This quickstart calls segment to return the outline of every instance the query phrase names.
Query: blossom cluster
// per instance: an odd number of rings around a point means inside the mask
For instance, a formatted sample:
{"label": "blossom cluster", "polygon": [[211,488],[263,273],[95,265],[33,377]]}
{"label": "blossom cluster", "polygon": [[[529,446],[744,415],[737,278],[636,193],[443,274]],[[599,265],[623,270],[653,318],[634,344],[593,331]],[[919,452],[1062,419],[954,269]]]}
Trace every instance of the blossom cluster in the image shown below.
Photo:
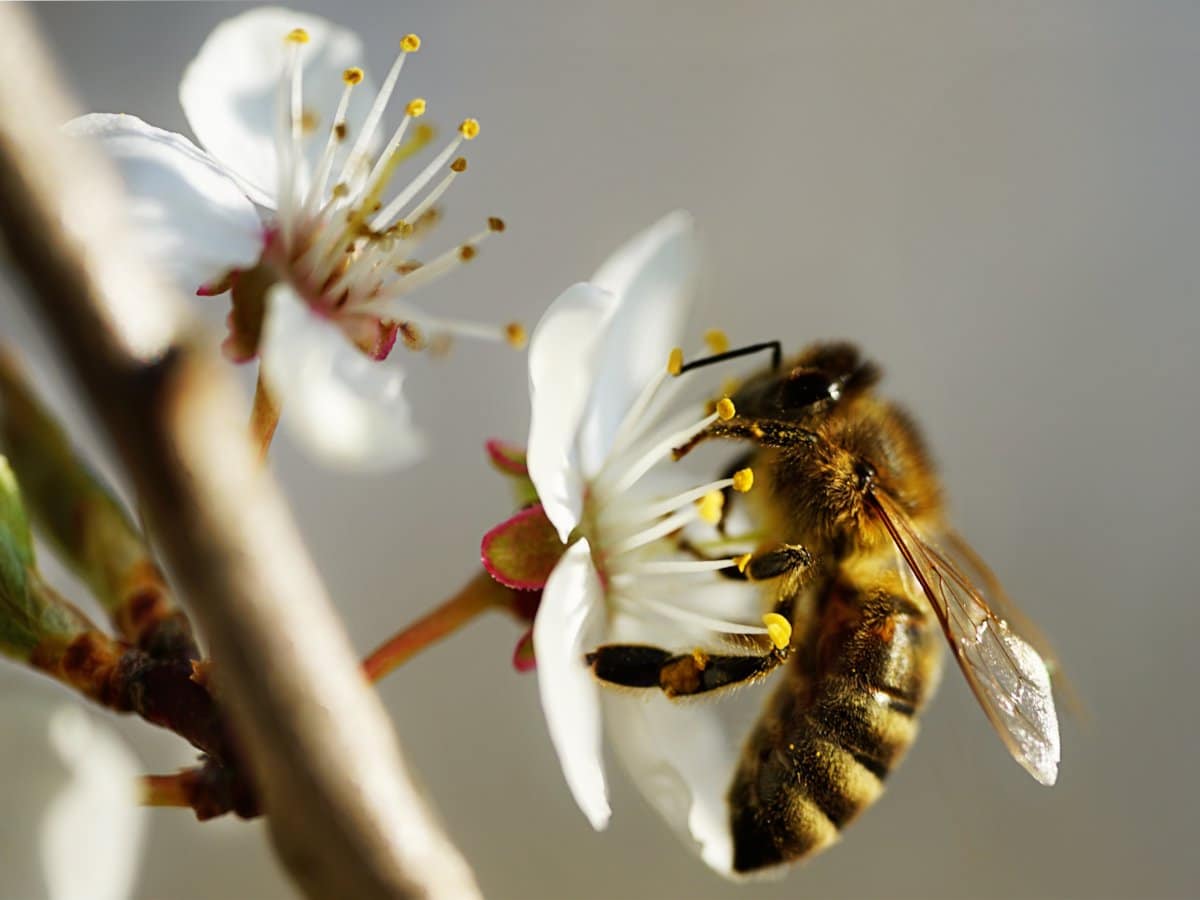
{"label": "blossom cluster", "polygon": [[[396,104],[402,71],[422,45],[415,33],[399,37],[397,55],[377,87],[371,86],[359,37],[316,16],[266,7],[238,15],[216,28],[183,74],[179,99],[196,141],[125,114],[89,114],[65,125],[68,135],[95,143],[114,163],[128,189],[130,221],[143,246],[190,294],[229,298],[228,334],[222,349],[234,362],[259,362],[259,382],[295,435],[331,463],[370,469],[398,469],[422,455],[426,441],[412,420],[393,350],[439,349],[455,336],[494,338],[521,348],[527,337],[519,324],[485,325],[435,315],[413,303],[412,293],[474,258],[482,241],[506,229],[501,218],[485,217],[479,231],[426,258],[423,251],[439,219],[440,203],[468,166],[461,149],[481,132],[476,119],[463,118],[448,140],[407,180],[398,173],[433,140],[422,96]],[[611,643],[697,646],[726,638],[783,642],[754,585],[720,576],[745,561],[716,529],[728,495],[753,487],[749,468],[717,480],[688,475],[671,452],[734,411],[728,398],[707,405],[681,364],[698,260],[692,218],[674,211],[621,246],[588,280],[571,286],[550,305],[529,340],[530,431],[524,453],[493,447],[495,459],[528,485],[523,508],[484,540],[484,563],[497,581],[526,592],[530,630],[514,657],[520,669],[535,668],[548,729],[572,794],[594,828],[606,827],[610,814],[602,732],[639,788],[673,828],[716,870],[729,872],[732,856],[725,792],[738,748],[710,705],[673,703],[659,691],[637,696],[604,691],[587,664],[590,652]],[[402,115],[390,131],[383,122],[394,105]],[[114,777],[129,779],[124,759],[112,765]],[[712,559],[695,550],[704,544],[721,547]]]}

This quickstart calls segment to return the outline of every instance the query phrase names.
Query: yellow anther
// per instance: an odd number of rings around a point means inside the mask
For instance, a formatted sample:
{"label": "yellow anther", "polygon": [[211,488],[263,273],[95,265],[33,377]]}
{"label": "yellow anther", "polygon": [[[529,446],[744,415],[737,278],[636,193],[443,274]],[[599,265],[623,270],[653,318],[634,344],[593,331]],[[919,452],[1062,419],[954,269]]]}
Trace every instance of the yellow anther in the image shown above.
{"label": "yellow anther", "polygon": [[752,553],[745,553],[732,557],[732,561],[735,565],[740,573],[744,573],[752,557]]}
{"label": "yellow anther", "polygon": [[405,112],[409,116],[413,118],[417,118],[423,115],[426,110],[426,101],[422,98],[414,98],[407,104]]}
{"label": "yellow anther", "polygon": [[719,354],[727,352],[730,346],[729,340],[725,332],[719,329],[710,329],[704,333],[704,342],[712,354]]}
{"label": "yellow anther", "polygon": [[308,32],[302,28],[293,28],[286,36],[285,40],[290,43],[301,44],[308,43],[310,38]]}
{"label": "yellow anther", "polygon": [[505,328],[505,337],[507,342],[514,348],[519,350],[524,348],[527,342],[527,333],[525,327],[519,323],[514,322],[509,324]]}
{"label": "yellow anther", "polygon": [[421,40],[419,36],[413,33],[410,33],[403,36],[400,42],[400,46],[403,51],[410,53],[418,51],[421,45]]}
{"label": "yellow anther", "polygon": [[715,525],[720,522],[724,504],[724,495],[719,491],[710,491],[697,501],[698,512],[701,520],[711,525]]}
{"label": "yellow anther", "polygon": [[789,646],[792,634],[792,626],[785,617],[777,613],[772,612],[764,615],[762,621],[767,630],[768,636],[777,650],[784,650]]}
{"label": "yellow anther", "polygon": [[676,347],[671,350],[668,358],[667,369],[668,375],[677,376],[681,374],[683,365],[683,352],[680,347]]}
{"label": "yellow anther", "polygon": [[464,244],[459,248],[458,255],[460,260],[464,262],[470,261],[472,259],[477,255],[477,251],[475,247],[469,244]]}
{"label": "yellow anther", "polygon": [[344,70],[343,75],[343,81],[348,85],[356,85],[362,82],[364,77],[364,71],[358,67],[352,67]]}
{"label": "yellow anther", "polygon": [[720,420],[727,421],[733,418],[736,413],[736,409],[732,401],[729,397],[723,397],[716,405],[716,412]]}
{"label": "yellow anther", "polygon": [[497,233],[504,232],[506,228],[506,224],[504,220],[498,217],[489,217],[487,221],[489,230]]}
{"label": "yellow anther", "polygon": [[461,136],[466,140],[472,140],[479,134],[480,126],[478,120],[471,118],[467,118],[459,125],[458,130]]}
{"label": "yellow anther", "polygon": [[748,492],[752,488],[754,481],[754,477],[752,469],[748,468],[743,468],[735,473],[732,478],[733,482],[732,486],[734,490],[740,493]]}
{"label": "yellow anther", "polygon": [[449,168],[456,173],[460,173],[466,171],[467,167],[467,161],[465,157],[458,157],[451,163]]}

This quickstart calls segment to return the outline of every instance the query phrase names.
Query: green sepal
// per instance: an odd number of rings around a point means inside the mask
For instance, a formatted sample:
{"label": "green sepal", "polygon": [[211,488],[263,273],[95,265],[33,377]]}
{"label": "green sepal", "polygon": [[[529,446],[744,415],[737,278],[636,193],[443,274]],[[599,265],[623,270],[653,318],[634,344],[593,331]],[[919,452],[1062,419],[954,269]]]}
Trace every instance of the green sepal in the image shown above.
{"label": "green sepal", "polygon": [[515,506],[526,507],[538,502],[538,495],[528,473],[525,449],[493,439],[486,442],[485,449],[494,468],[509,478],[514,494]]}
{"label": "green sepal", "polygon": [[549,576],[565,550],[554,527],[545,515],[540,503],[522,510],[512,517],[491,530],[484,536],[481,547],[481,556],[484,567],[495,580],[508,587],[520,590],[539,590],[544,587]]}

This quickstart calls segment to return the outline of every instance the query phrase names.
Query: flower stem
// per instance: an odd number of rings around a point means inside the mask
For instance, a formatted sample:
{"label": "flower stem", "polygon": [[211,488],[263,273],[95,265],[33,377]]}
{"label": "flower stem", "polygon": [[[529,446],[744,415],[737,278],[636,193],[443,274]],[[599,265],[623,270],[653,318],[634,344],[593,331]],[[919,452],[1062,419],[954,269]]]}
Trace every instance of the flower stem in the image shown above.
{"label": "flower stem", "polygon": [[281,404],[272,393],[265,382],[260,364],[250,421],[251,436],[259,450],[261,460],[265,461],[281,415]]}
{"label": "flower stem", "polygon": [[458,592],[429,613],[411,624],[383,643],[364,660],[363,667],[368,678],[373,682],[377,682],[422,650],[448,636],[486,610],[493,608],[509,608],[515,592],[493,580],[486,572],[480,572]]}
{"label": "flower stem", "polygon": [[164,807],[191,807],[190,772],[186,771],[168,775],[147,775],[142,777],[140,783],[141,792],[140,801],[142,805]]}
{"label": "flower stem", "polygon": [[199,820],[206,820],[232,812],[243,818],[254,818],[262,813],[251,787],[238,770],[209,757],[202,765],[166,775],[146,775],[140,780],[141,804],[148,806],[190,808]]}

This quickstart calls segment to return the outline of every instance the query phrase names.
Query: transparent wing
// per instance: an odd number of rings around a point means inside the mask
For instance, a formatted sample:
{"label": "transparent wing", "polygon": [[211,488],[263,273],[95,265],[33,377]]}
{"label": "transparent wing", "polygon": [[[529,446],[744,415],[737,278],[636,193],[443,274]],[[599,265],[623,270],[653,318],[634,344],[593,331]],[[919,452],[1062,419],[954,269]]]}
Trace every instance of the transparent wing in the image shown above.
{"label": "transparent wing", "polygon": [[1013,757],[1040,783],[1051,786],[1056,781],[1060,750],[1058,722],[1047,665],[1033,647],[1011,630],[1008,623],[994,613],[981,593],[944,553],[921,535],[900,507],[883,493],[873,494],[874,508],[933,606],[956,658],[975,695]]}
{"label": "transparent wing", "polygon": [[943,535],[941,551],[978,589],[993,613],[1008,623],[1009,627],[1022,635],[1023,639],[1041,656],[1050,674],[1054,692],[1061,706],[1065,704],[1068,714],[1084,723],[1091,718],[1082,696],[1063,665],[1063,661],[1050,640],[1015,604],[1004,589],[991,569],[968,543],[957,532],[949,531]]}

